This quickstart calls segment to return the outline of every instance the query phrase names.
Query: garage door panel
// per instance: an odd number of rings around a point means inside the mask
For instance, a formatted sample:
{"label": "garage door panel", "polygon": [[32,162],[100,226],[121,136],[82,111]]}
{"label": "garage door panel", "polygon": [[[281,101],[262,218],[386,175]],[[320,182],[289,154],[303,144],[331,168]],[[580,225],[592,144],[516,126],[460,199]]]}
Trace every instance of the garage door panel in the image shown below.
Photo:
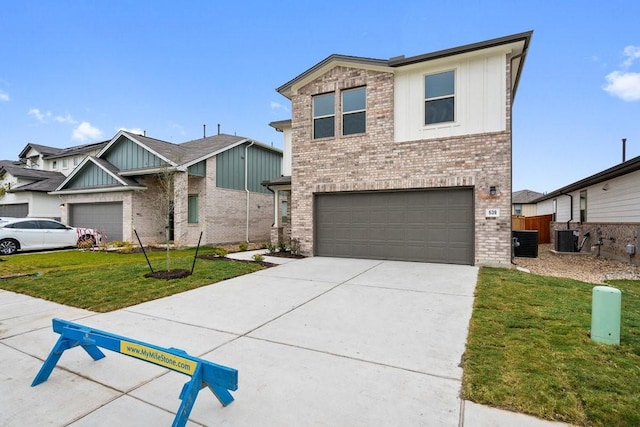
{"label": "garage door panel", "polygon": [[317,194],[315,202],[315,246],[317,255],[433,262],[464,264],[473,264],[474,243],[473,194],[472,189],[445,189],[437,190],[355,193]]}
{"label": "garage door panel", "polygon": [[121,202],[115,202],[113,203],[92,203],[74,204],[70,205],[70,225],[77,227],[92,228],[96,229],[106,234],[107,241],[123,240],[123,211]]}
{"label": "garage door panel", "polygon": [[12,204],[0,205],[0,217],[8,217],[23,218],[28,216],[29,211],[29,207],[28,203],[23,203],[19,204]]}

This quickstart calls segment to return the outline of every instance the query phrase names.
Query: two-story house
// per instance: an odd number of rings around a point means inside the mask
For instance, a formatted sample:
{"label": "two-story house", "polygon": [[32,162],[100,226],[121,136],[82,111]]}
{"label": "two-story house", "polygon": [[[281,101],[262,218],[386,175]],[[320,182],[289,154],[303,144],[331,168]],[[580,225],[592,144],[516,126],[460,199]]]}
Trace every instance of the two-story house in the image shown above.
{"label": "two-story house", "polygon": [[66,148],[59,148],[30,143],[20,152],[18,161],[3,161],[0,165],[0,216],[19,217],[46,217],[60,219],[60,197],[48,193],[56,189],[65,178],[85,157],[97,154],[107,142],[99,142]]}
{"label": "two-story house", "polygon": [[[277,122],[271,125],[283,131],[291,146],[291,176],[264,183],[274,190],[290,190],[289,216],[291,237],[299,241],[302,254],[313,255],[452,263],[509,265],[511,258],[511,221],[512,107],[532,33],[527,32],[411,57],[395,57],[388,60],[339,55],[330,56],[276,89],[292,103],[292,121]],[[282,234],[281,212],[276,203],[276,226]]]}

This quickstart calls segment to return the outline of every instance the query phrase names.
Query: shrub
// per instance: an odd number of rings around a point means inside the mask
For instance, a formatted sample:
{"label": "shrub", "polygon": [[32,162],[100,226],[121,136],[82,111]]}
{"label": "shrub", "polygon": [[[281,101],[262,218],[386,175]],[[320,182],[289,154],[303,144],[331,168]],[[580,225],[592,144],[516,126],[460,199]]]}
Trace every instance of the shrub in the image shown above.
{"label": "shrub", "polygon": [[242,251],[247,251],[248,249],[248,244],[243,242],[239,244],[239,251],[244,252]]}
{"label": "shrub", "polygon": [[290,242],[290,250],[293,255],[300,255],[300,241],[297,239],[291,239]]}
{"label": "shrub", "polygon": [[226,256],[228,253],[228,251],[223,248],[219,247],[215,247],[213,248],[212,249],[212,253],[218,256],[222,257],[226,257]]}
{"label": "shrub", "polygon": [[287,243],[282,239],[278,241],[278,247],[279,251],[283,252],[287,251]]}
{"label": "shrub", "polygon": [[266,243],[266,249],[267,249],[269,253],[275,253],[277,249],[277,246],[274,244],[270,242]]}
{"label": "shrub", "polygon": [[254,254],[253,257],[252,257],[255,262],[263,262],[264,260],[264,256],[261,254]]}

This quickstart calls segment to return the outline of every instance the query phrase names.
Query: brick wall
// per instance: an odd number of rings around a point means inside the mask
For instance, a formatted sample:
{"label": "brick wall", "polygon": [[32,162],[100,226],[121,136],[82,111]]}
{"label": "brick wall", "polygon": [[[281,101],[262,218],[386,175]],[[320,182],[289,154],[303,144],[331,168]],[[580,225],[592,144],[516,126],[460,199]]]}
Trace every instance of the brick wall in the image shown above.
{"label": "brick wall", "polygon": [[[598,223],[586,222],[584,223],[569,223],[569,229],[579,231],[578,242],[582,242],[585,233],[589,232],[589,237],[585,242],[581,252],[590,252],[595,256],[599,253],[601,257],[621,261],[626,261],[636,265],[640,265],[640,254],[637,253],[631,256],[626,252],[627,245],[631,244],[635,246],[635,251],[638,252],[640,244],[640,223]],[[556,247],[556,230],[567,230],[567,222],[551,222],[552,229],[551,236],[552,249]],[[597,243],[601,237],[601,244],[598,249]]]}
{"label": "brick wall", "polygon": [[[510,215],[511,169],[510,96],[507,92],[507,131],[449,138],[394,143],[394,78],[392,73],[337,67],[299,90],[292,98],[292,127],[293,131],[292,164],[292,237],[300,240],[302,254],[313,254],[313,193],[321,192],[460,187],[474,187],[475,209],[475,264],[509,264],[511,257],[511,222]],[[367,131],[365,135],[338,136],[328,139],[312,140],[312,95],[354,87],[367,86]],[[500,209],[501,215],[497,220],[484,218],[488,207]],[[497,196],[489,196],[489,186],[497,186]],[[336,129],[341,129],[341,114],[336,114]]]}
{"label": "brick wall", "polygon": [[[188,177],[186,173],[176,173],[174,177],[174,243],[178,246],[195,246],[198,242],[201,230],[203,233],[202,244],[218,244],[242,242],[246,240],[246,225],[247,193],[243,191],[217,188],[215,180],[215,157],[207,161],[207,169],[208,173],[206,177]],[[166,209],[161,206],[159,195],[164,191],[157,178],[153,176],[140,177],[140,183],[148,189],[141,191],[111,192],[61,196],[61,202],[66,205],[61,211],[62,221],[68,221],[68,205],[75,203],[123,202],[123,240],[135,242],[134,226],[144,244],[156,244],[165,242],[165,215]],[[249,192],[249,240],[253,242],[268,242],[273,219],[273,194]],[[188,194],[199,194],[199,222],[195,224],[188,224]]]}

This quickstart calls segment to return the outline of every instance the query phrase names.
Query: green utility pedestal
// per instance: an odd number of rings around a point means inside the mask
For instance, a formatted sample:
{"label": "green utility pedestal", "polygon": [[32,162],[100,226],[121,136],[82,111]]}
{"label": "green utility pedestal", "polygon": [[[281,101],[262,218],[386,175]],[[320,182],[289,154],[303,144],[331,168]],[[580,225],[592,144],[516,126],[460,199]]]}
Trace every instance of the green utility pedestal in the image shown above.
{"label": "green utility pedestal", "polygon": [[620,345],[621,302],[621,291],[615,288],[606,286],[595,286],[592,292],[592,308],[591,337],[592,341],[612,345]]}

